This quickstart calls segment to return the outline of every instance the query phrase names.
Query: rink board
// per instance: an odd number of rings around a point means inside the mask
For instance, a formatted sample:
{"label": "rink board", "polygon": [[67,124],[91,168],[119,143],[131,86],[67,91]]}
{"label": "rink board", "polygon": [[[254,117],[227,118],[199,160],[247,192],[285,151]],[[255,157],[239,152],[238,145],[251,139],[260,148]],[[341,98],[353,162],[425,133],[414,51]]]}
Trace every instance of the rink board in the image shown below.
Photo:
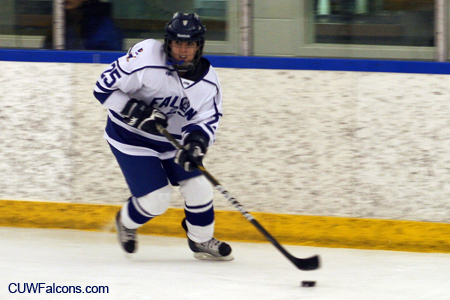
{"label": "rink board", "polygon": [[[204,162],[209,171],[250,211],[284,214],[419,221],[448,223],[450,219],[450,171],[450,127],[448,123],[450,112],[450,75],[377,72],[217,68],[224,97],[223,107],[224,115],[215,144],[209,148]],[[58,202],[121,205],[130,195],[122,174],[103,136],[107,110],[92,96],[92,89],[99,75],[107,66],[103,64],[0,61],[2,72],[0,80],[6,88],[0,94],[2,146],[0,150],[1,199],[52,201]],[[215,190],[215,210],[234,210]],[[172,208],[183,208],[184,201],[177,190],[170,203]],[[347,66],[368,70],[358,61]],[[397,63],[385,64],[386,71],[396,69]],[[438,66],[430,63],[423,68],[423,72]],[[336,59],[335,66],[344,62]]]}
{"label": "rink board", "polygon": [[[255,212],[251,214],[281,243],[295,245],[367,249],[450,253],[450,224],[444,223],[353,218],[293,215]],[[115,205],[83,204],[31,201],[18,201],[0,200],[0,209],[1,213],[0,226],[6,226],[40,228],[54,228],[101,231],[114,231],[114,216],[121,207]],[[215,236],[220,239],[233,241],[262,242],[267,240],[237,211],[216,211],[216,231]],[[182,209],[171,208],[165,214],[150,221],[139,229],[139,234],[145,234],[181,237],[186,236],[180,225],[185,213]]]}
{"label": "rink board", "polygon": [[[251,57],[245,58],[210,56],[211,61],[217,68],[224,95],[224,116],[216,143],[208,152],[205,162],[208,168],[244,205],[268,231],[284,244],[432,252],[450,252],[449,206],[450,190],[449,154],[450,148],[450,128],[447,123],[450,112],[450,65],[446,63]],[[123,176],[102,136],[106,117],[105,109],[92,96],[93,86],[107,64],[122,54],[114,53],[0,50],[0,64],[3,70],[0,80],[8,88],[1,91],[0,100],[3,115],[0,172],[3,176],[0,185],[1,199],[50,201],[1,201],[0,226],[59,228],[112,231],[114,215],[129,196]],[[223,239],[246,241],[266,241],[262,235],[216,192],[216,236]],[[183,216],[183,199],[174,192],[170,211],[141,228],[140,233],[173,236],[185,236],[179,224]],[[26,99],[26,104],[10,99]]]}

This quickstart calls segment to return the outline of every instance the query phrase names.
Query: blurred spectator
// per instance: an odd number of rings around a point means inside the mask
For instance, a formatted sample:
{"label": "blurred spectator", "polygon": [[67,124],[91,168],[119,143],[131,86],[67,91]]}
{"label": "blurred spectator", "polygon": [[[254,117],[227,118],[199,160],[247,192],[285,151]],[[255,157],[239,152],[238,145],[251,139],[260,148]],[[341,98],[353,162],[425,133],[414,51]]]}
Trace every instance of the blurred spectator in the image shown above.
{"label": "blurred spectator", "polygon": [[[112,6],[110,3],[100,2],[97,0],[65,0],[65,49],[80,50],[105,50],[122,51],[123,38],[122,33],[119,28],[115,25],[111,15]],[[50,29],[44,41],[44,48],[49,49],[53,49],[53,30]]]}

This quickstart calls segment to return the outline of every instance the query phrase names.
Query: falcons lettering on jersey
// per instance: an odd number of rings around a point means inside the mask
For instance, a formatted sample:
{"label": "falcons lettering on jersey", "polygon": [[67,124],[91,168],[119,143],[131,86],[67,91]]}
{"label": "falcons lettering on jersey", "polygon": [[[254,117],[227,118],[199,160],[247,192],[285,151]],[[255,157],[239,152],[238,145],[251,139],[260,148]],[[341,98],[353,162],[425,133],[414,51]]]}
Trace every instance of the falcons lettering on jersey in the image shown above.
{"label": "falcons lettering on jersey", "polygon": [[150,103],[150,106],[157,108],[161,110],[164,108],[170,107],[171,109],[165,115],[171,115],[176,113],[190,121],[198,112],[191,108],[190,107],[189,101],[187,97],[180,98],[177,96],[169,96],[164,98],[153,98]]}

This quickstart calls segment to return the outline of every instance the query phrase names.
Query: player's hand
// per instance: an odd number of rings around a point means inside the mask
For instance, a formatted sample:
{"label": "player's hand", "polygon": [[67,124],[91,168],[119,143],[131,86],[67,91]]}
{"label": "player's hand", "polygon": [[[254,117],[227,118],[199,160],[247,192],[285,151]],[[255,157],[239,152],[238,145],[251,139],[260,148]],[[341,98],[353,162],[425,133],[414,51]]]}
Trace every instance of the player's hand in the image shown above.
{"label": "player's hand", "polygon": [[175,162],[182,167],[185,171],[190,172],[198,168],[196,166],[202,165],[202,161],[205,154],[207,150],[207,142],[205,138],[201,132],[197,131],[193,131],[187,136],[185,140],[183,149],[179,149],[176,153]]}
{"label": "player's hand", "polygon": [[140,101],[135,99],[132,99],[127,102],[125,106],[121,112],[124,122],[131,126],[136,127],[138,126],[145,110],[148,108],[144,101]]}
{"label": "player's hand", "polygon": [[165,127],[168,125],[167,116],[159,110],[155,108],[149,107],[145,102],[141,100],[131,99],[127,103],[121,113],[123,117],[124,122],[131,126],[152,134],[160,134],[156,127],[157,123]]}
{"label": "player's hand", "polygon": [[156,124],[160,124],[161,125],[165,128],[168,126],[167,117],[164,113],[159,110],[158,109],[149,107],[143,113],[144,117],[141,121],[137,128],[149,133],[154,134],[159,134],[159,132],[156,126]]}

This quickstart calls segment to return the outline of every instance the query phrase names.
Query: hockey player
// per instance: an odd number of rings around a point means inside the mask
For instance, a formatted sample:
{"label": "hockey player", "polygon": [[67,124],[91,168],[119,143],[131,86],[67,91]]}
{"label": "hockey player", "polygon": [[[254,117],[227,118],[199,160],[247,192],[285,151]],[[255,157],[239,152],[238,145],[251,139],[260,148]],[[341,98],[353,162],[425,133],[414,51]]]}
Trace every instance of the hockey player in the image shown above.
{"label": "hockey player", "polygon": [[[214,238],[214,215],[212,187],[196,168],[197,164],[201,164],[208,147],[213,144],[222,114],[222,93],[217,74],[206,58],[202,57],[205,40],[205,28],[197,14],[175,13],[173,17],[165,26],[165,38],[164,43],[151,39],[147,39],[132,46],[127,53],[109,66],[100,76],[94,89],[94,94],[101,104],[108,108],[108,114],[105,137],[123,173],[132,195],[116,215],[116,225],[119,240],[124,250],[129,253],[134,253],[137,248],[136,232],[139,227],[155,217],[164,213],[168,208],[173,186],[178,186],[185,203],[184,207],[185,215],[182,224],[187,234],[189,246],[197,259],[224,260],[234,259],[229,245]],[[154,124],[160,123],[184,146],[184,150],[176,150],[164,136],[160,135]]]}

